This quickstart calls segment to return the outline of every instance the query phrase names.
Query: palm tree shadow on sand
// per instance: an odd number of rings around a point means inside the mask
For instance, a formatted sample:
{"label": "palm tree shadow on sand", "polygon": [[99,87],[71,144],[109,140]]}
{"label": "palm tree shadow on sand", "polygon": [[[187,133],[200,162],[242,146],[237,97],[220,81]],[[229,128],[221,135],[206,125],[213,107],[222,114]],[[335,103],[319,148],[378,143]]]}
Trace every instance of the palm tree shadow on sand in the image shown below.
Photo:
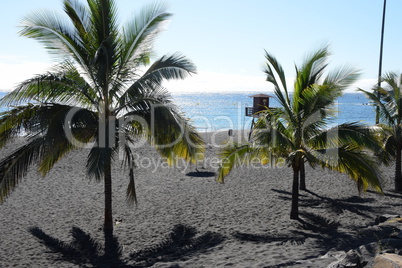
{"label": "palm tree shadow on sand", "polygon": [[71,233],[73,238],[72,242],[69,243],[62,241],[47,234],[44,231],[37,227],[29,228],[29,232],[39,240],[39,242],[51,250],[54,254],[55,259],[68,262],[85,267],[89,264],[95,267],[131,267],[126,265],[125,265],[121,259],[122,251],[120,245],[115,237],[111,240],[111,244],[109,248],[109,252],[105,251],[102,245],[81,229],[77,227],[72,228]]}
{"label": "palm tree shadow on sand", "polygon": [[[218,245],[224,241],[224,236],[213,232],[208,232],[197,236],[196,228],[179,224],[174,226],[172,231],[162,242],[158,244],[131,254],[129,259],[123,259],[121,247],[118,242],[115,236],[111,242],[113,244],[109,246],[109,252],[106,253],[102,245],[81,229],[77,227],[73,227],[71,233],[73,238],[72,242],[68,243],[60,240],[49,235],[39,228],[35,227],[30,228],[29,232],[39,240],[39,242],[45,246],[53,252],[55,260],[68,262],[83,267],[148,267],[153,265],[158,262],[176,261],[197,253],[205,253],[212,248]],[[133,266],[127,263],[134,262]]]}
{"label": "palm tree shadow on sand", "polygon": [[132,259],[141,264],[141,267],[146,267],[151,266],[160,261],[165,262],[169,262],[178,260],[196,253],[204,253],[216,246],[222,243],[225,239],[223,235],[209,231],[202,235],[198,236],[195,228],[179,224],[175,226],[170,234],[162,242],[155,246],[134,253],[130,255]]}
{"label": "palm tree shadow on sand", "polygon": [[[310,242],[309,246],[316,247],[316,255],[306,256],[299,260],[307,260],[325,254],[331,249],[347,251],[372,242],[377,242],[383,238],[389,238],[394,231],[393,226],[375,226],[354,230],[350,230],[338,229],[342,226],[338,221],[327,218],[321,215],[307,212],[300,212],[301,217],[295,222],[294,229],[281,233],[265,233],[255,234],[240,232],[233,232],[233,237],[243,242],[260,243],[273,243],[277,245],[294,246],[303,245],[308,238]],[[290,267],[296,265],[297,261],[291,261],[273,266],[266,267]],[[374,252],[376,248],[368,246],[367,250]]]}
{"label": "palm tree shadow on sand", "polygon": [[[332,212],[337,214],[341,214],[347,211],[366,218],[370,215],[374,213],[378,212],[387,207],[378,205],[373,205],[371,202],[375,200],[372,198],[365,198],[361,197],[353,196],[346,198],[341,198],[335,199],[328,197],[320,195],[312,191],[308,190],[304,190],[304,194],[300,194],[300,200],[299,202],[301,207],[315,207],[319,206],[324,209],[328,209]],[[291,200],[291,192],[275,189],[270,190],[279,194],[280,194],[279,198],[286,201]]]}

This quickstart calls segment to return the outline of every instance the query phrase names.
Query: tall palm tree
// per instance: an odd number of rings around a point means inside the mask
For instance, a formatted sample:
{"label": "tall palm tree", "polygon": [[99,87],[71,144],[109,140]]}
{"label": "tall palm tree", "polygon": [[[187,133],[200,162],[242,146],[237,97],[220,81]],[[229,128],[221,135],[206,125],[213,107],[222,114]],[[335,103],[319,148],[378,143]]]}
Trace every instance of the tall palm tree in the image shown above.
{"label": "tall palm tree", "polygon": [[370,92],[360,89],[360,91],[364,92],[369,99],[373,101],[379,111],[381,125],[386,131],[386,135],[384,147],[386,151],[395,157],[395,191],[402,192],[401,156],[402,154],[402,83],[402,76],[394,72],[388,72],[383,76],[384,87],[375,87],[374,92]]}
{"label": "tall palm tree", "polygon": [[61,59],[52,71],[24,81],[0,101],[0,105],[14,107],[0,116],[0,147],[24,131],[29,134],[27,143],[14,151],[0,162],[0,202],[5,200],[27,172],[29,166],[37,162],[41,175],[46,175],[58,160],[71,151],[89,146],[90,150],[87,159],[86,168],[88,176],[100,182],[103,177],[105,199],[104,220],[105,240],[113,235],[112,203],[112,161],[119,155],[123,155],[126,166],[129,170],[127,195],[128,201],[132,203],[136,201],[134,178],[134,152],[138,139],[147,139],[171,164],[178,156],[192,162],[203,149],[203,142],[195,130],[173,105],[169,94],[162,86],[162,81],[174,79],[183,79],[188,75],[196,72],[196,68],[191,61],[179,54],[165,55],[149,66],[153,42],[161,28],[161,24],[171,16],[163,5],[150,5],[142,10],[140,14],[121,28],[118,24],[116,3],[112,0],[87,0],[86,5],[77,0],[63,0],[66,21],[61,16],[48,12],[38,12],[26,17],[22,23],[21,35],[40,41],[48,51]]}
{"label": "tall palm tree", "polygon": [[359,185],[359,189],[366,190],[370,184],[377,191],[381,192],[378,169],[376,168],[374,156],[363,148],[375,150],[380,147],[374,135],[377,129],[365,127],[356,123],[348,123],[328,128],[334,113],[333,103],[342,93],[345,88],[355,81],[358,76],[357,71],[345,67],[330,73],[323,79],[323,75],[327,65],[326,61],[329,55],[327,46],[316,51],[308,57],[300,68],[296,67],[296,75],[293,94],[289,93],[284,72],[277,60],[270,54],[266,53],[267,66],[265,70],[267,81],[273,84],[276,98],[281,108],[268,112],[259,117],[252,134],[252,143],[246,144],[235,144],[224,149],[221,153],[222,161],[217,180],[221,183],[233,167],[241,165],[257,159],[263,164],[268,162],[270,157],[284,157],[293,171],[291,219],[298,219],[299,174],[306,162],[314,167],[319,166],[348,174]]}

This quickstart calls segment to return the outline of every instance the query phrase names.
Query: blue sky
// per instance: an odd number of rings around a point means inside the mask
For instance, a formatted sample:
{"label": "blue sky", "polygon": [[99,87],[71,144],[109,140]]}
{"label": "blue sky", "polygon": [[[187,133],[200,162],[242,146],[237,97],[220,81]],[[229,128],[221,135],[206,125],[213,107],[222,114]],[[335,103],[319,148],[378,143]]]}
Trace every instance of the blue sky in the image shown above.
{"label": "blue sky", "polygon": [[[273,88],[265,80],[262,70],[264,63],[264,49],[276,56],[283,66],[290,81],[294,74],[294,64],[299,64],[307,53],[324,44],[329,44],[332,53],[330,68],[335,68],[347,64],[363,70],[358,86],[368,89],[376,82],[378,71],[379,49],[383,0],[309,0],[305,1],[295,0],[218,0],[189,1],[185,0],[171,0],[165,2],[173,16],[167,28],[156,41],[155,48],[157,56],[178,51],[190,58],[198,67],[198,74],[185,80],[166,84],[171,91],[233,91],[244,90],[264,92]],[[18,25],[23,16],[33,11],[45,8],[62,13],[62,1],[54,0],[33,1],[29,0],[2,1],[0,21],[2,33],[2,41],[0,45],[0,90],[10,90],[19,82],[47,70],[55,61],[39,44],[33,40],[18,36]],[[402,71],[402,17],[399,12],[402,8],[402,0],[387,0],[383,64],[383,71]],[[125,22],[129,16],[134,15],[151,0],[116,0],[120,13],[121,21]]]}

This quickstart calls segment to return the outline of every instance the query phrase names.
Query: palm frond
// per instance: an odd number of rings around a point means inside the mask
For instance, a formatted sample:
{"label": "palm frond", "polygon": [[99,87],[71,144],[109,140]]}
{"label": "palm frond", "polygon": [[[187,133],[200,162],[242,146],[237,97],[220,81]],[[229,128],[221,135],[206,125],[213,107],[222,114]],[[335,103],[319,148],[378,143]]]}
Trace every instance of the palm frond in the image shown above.
{"label": "palm frond", "polygon": [[89,16],[90,12],[89,11],[88,6],[83,5],[81,1],[75,0],[64,0],[64,10],[65,12],[69,17],[74,26],[77,31],[77,33],[83,41],[85,43],[89,41],[90,41],[91,23],[91,17]]}
{"label": "palm frond", "polygon": [[100,181],[102,178],[102,176],[105,172],[105,167],[109,162],[113,160],[114,157],[112,148],[108,147],[101,147],[98,145],[92,147],[88,155],[87,160],[86,166],[87,174],[89,178],[93,178],[97,181]]}
{"label": "palm frond", "polygon": [[10,110],[0,113],[0,147],[2,147],[10,140],[20,135],[23,131],[27,130],[34,133],[40,133],[41,129],[40,123],[36,115],[40,107],[29,104],[28,105],[16,107]]}
{"label": "palm frond", "polygon": [[270,152],[278,156],[282,156],[286,157],[294,148],[292,133],[291,129],[283,125],[279,118],[274,116],[267,119],[263,117],[260,117],[253,128],[252,135],[253,146],[260,149],[264,148]]}
{"label": "palm frond", "polygon": [[325,159],[325,161],[321,161],[323,167],[346,174],[358,184],[358,191],[366,191],[369,186],[377,192],[382,193],[381,180],[381,174],[378,168],[377,168],[379,164],[373,156],[366,152],[362,151],[359,147],[354,144],[349,144],[336,148],[323,151],[319,159],[321,160]]}
{"label": "palm frond", "polygon": [[76,34],[76,30],[72,24],[62,20],[62,16],[57,14],[45,11],[37,12],[25,17],[21,23],[22,30],[20,31],[20,35],[35,39],[44,44],[45,47],[50,53],[63,59],[68,58],[74,59],[86,73],[91,74],[91,70],[88,67],[87,51],[82,39]]}
{"label": "palm frond", "polygon": [[163,56],[153,64],[150,67],[147,71],[141,78],[138,82],[147,81],[151,81],[154,83],[160,84],[163,79],[167,80],[178,79],[183,79],[192,74],[196,74],[196,68],[194,64],[188,59],[184,56],[176,52],[175,54],[168,56],[167,55]]}
{"label": "palm frond", "polygon": [[133,111],[135,113],[143,113],[148,111],[155,105],[165,105],[171,107],[171,109],[177,109],[173,104],[171,94],[167,90],[167,89],[157,84],[151,82],[147,83],[139,83],[135,82],[122,96],[120,96],[117,103],[119,104],[115,111],[116,114]]}
{"label": "palm frond", "polygon": [[188,75],[195,73],[196,69],[195,65],[185,57],[179,54],[174,54],[170,56],[164,56],[157,61],[138,79],[120,96],[118,102],[121,105],[115,110],[119,111],[133,104],[137,104],[145,99],[158,99],[158,102],[166,103],[170,98],[170,94],[161,85],[162,80],[183,79]]}
{"label": "palm frond", "polygon": [[194,163],[201,157],[203,157],[203,153],[205,149],[205,143],[196,131],[189,123],[187,119],[168,107],[163,105],[160,105],[153,107],[152,111],[147,118],[147,122],[149,122],[150,130],[149,134],[150,140],[155,146],[161,155],[167,158],[169,164],[173,164],[180,158],[190,161]]}
{"label": "palm frond", "polygon": [[326,85],[335,86],[340,90],[342,91],[353,84],[353,83],[357,81],[360,75],[360,71],[354,68],[348,66],[344,66],[338,69],[334,70],[333,70],[327,74],[325,80],[323,81],[323,85]]}
{"label": "palm frond", "polygon": [[323,130],[315,136],[311,136],[308,142],[312,147],[317,148],[332,148],[348,144],[353,143],[360,148],[368,150],[375,153],[381,151],[382,147],[380,139],[382,131],[383,131],[380,127],[374,126],[367,126],[357,122],[349,122],[327,129]]}
{"label": "palm frond", "polygon": [[[285,111],[289,114],[291,114],[290,100],[286,82],[286,79],[284,71],[282,67],[274,56],[265,51],[265,57],[267,61],[264,71],[267,76],[266,80],[274,85],[274,91],[278,101]],[[280,79],[277,82],[277,76]],[[282,90],[285,90],[283,95]]]}
{"label": "palm frond", "polygon": [[374,104],[380,108],[380,117],[381,121],[391,125],[395,125],[394,114],[393,110],[394,111],[395,110],[389,103],[387,104],[381,100],[381,95],[383,96],[387,94],[385,90],[380,88],[374,88],[374,91],[380,93],[380,97],[378,97],[375,93],[367,91],[364,90],[359,88],[359,91],[364,93],[368,99],[372,101]]}
{"label": "palm frond", "polygon": [[152,51],[152,45],[158,33],[161,29],[161,25],[172,15],[166,11],[166,6],[159,4],[152,4],[142,9],[140,14],[133,17],[132,21],[128,22],[123,28],[122,43],[120,49],[121,59],[119,75],[120,74],[126,75],[126,70],[130,70],[144,64],[149,62],[149,55]]}
{"label": "palm frond", "polygon": [[308,88],[312,85],[318,82],[327,66],[326,61],[329,55],[328,49],[327,45],[315,51],[310,55],[306,59],[303,64],[300,68],[296,68],[296,77],[294,87],[293,104],[296,108],[299,104],[299,99],[304,90]]}
{"label": "palm frond", "polygon": [[250,154],[256,150],[249,144],[233,144],[230,146],[226,146],[220,153],[221,160],[221,164],[218,171],[217,182],[224,183],[224,179],[230,172],[234,167],[241,166],[250,162],[251,158]]}
{"label": "palm frond", "polygon": [[13,91],[4,96],[0,101],[0,105],[4,106],[19,105],[27,102],[48,103],[71,104],[89,108],[98,106],[96,94],[91,87],[80,75],[76,68],[70,62],[64,62],[57,67],[55,72],[49,72],[24,81]]}
{"label": "palm frond", "polygon": [[44,138],[35,138],[26,144],[22,146],[5,158],[0,162],[0,203],[4,202],[5,200],[20,182],[22,178],[26,175],[30,166],[40,158],[44,143]]}
{"label": "palm frond", "polygon": [[72,109],[72,107],[65,107],[59,111],[55,111],[46,127],[46,131],[44,135],[45,143],[46,145],[43,151],[41,159],[39,163],[39,170],[44,177],[48,173],[57,161],[58,161],[69,152],[80,147],[78,145],[75,141],[77,141],[81,144],[87,145],[94,141],[98,133],[98,121],[96,116],[93,112],[83,109],[77,110],[71,119],[66,118]]}
{"label": "palm frond", "polygon": [[135,161],[132,149],[127,141],[130,140],[130,135],[129,137],[130,131],[125,134],[127,135],[126,139],[122,145],[121,143],[120,149],[123,149],[124,151],[123,155],[124,157],[123,163],[129,167],[129,182],[126,193],[126,199],[128,203],[128,204],[132,205],[137,204],[137,197],[135,183]]}
{"label": "palm frond", "polygon": [[106,40],[113,41],[114,37],[118,36],[117,13],[117,8],[114,0],[87,0],[90,11],[91,21],[93,26],[94,36],[96,40],[99,45]]}

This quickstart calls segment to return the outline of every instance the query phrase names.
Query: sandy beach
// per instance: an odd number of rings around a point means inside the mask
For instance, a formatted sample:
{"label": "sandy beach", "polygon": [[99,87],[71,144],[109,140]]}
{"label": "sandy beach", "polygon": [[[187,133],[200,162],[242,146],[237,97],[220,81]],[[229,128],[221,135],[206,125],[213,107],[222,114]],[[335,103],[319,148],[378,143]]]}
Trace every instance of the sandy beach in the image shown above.
{"label": "sandy beach", "polygon": [[[136,176],[138,207],[132,207],[126,204],[125,193],[129,174],[121,168],[121,162],[116,160],[113,171],[113,218],[120,221],[115,226],[115,236],[121,248],[121,255],[108,263],[102,258],[103,238],[103,184],[91,181],[85,176],[86,148],[68,155],[58,163],[45,178],[39,176],[34,167],[7,200],[0,207],[0,267],[325,267],[334,260],[318,258],[330,251],[346,251],[390,236],[394,229],[375,225],[375,217],[385,214],[400,214],[402,195],[393,191],[393,166],[382,168],[384,196],[370,191],[359,197],[355,184],[346,175],[308,167],[306,171],[307,191],[301,192],[300,201],[301,221],[289,220],[292,172],[290,168],[260,167],[236,169],[227,177],[225,184],[215,183],[215,173],[218,167],[216,153],[218,149],[216,145],[229,136],[226,132],[216,136],[212,133],[203,134],[208,142],[205,163],[189,166],[167,167],[152,148],[147,146],[137,149],[138,154]],[[0,152],[1,159],[16,146],[18,142],[9,145]]]}

